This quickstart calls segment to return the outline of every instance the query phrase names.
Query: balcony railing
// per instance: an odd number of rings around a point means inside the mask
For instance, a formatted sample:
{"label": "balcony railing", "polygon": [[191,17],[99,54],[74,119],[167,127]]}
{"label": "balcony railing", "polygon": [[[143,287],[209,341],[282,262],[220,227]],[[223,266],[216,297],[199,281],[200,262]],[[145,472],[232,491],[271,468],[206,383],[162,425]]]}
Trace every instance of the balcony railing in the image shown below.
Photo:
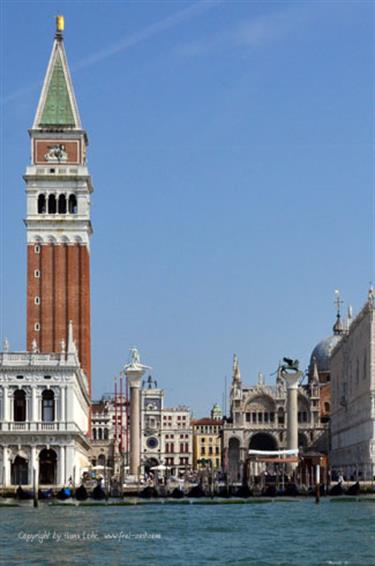
{"label": "balcony railing", "polygon": [[75,422],[61,422],[55,421],[57,422],[0,422],[0,431],[3,432],[70,432],[74,431],[78,432],[82,432]]}

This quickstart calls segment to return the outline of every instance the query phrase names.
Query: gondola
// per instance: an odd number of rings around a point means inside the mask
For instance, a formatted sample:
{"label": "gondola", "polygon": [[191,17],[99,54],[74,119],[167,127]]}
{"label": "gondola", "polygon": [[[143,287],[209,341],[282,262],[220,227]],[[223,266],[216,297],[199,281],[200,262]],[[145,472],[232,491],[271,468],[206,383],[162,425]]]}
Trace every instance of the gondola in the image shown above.
{"label": "gondola", "polygon": [[228,487],[229,486],[223,485],[225,486],[220,486],[217,491],[217,496],[219,497],[226,498],[230,497],[230,491]]}
{"label": "gondola", "polygon": [[285,495],[288,496],[294,497],[300,495],[299,489],[295,483],[288,483],[286,486],[285,491]]}
{"label": "gondola", "polygon": [[19,485],[16,491],[16,498],[18,499],[25,500],[32,499],[33,497],[33,493],[31,492],[26,491],[20,486]]}
{"label": "gondola", "polygon": [[358,480],[357,482],[350,486],[347,491],[347,495],[359,495],[360,493],[360,485]]}
{"label": "gondola", "polygon": [[76,489],[75,494],[75,498],[79,501],[83,501],[87,499],[88,497],[88,493],[84,485],[82,484]]}
{"label": "gondola", "polygon": [[92,498],[99,501],[105,499],[106,495],[105,496],[105,492],[99,483],[94,489],[92,493]]}
{"label": "gondola", "polygon": [[342,484],[343,483],[339,482],[331,488],[329,492],[329,495],[334,496],[339,496],[344,494],[345,492],[345,491],[342,486]]}
{"label": "gondola", "polygon": [[46,499],[50,499],[54,497],[53,489],[41,490],[40,488],[38,491],[38,499],[42,500]]}
{"label": "gondola", "polygon": [[276,486],[274,485],[268,485],[262,492],[262,496],[269,497],[276,497],[277,493]]}
{"label": "gondola", "polygon": [[72,492],[70,488],[64,488],[61,488],[59,492],[56,494],[56,498],[62,501],[66,500],[70,498],[72,494]]}
{"label": "gondola", "polygon": [[192,487],[188,493],[188,497],[197,498],[206,496],[206,494],[202,488],[201,486],[197,485],[193,487]]}
{"label": "gondola", "polygon": [[184,497],[184,493],[182,489],[178,487],[177,487],[172,491],[171,496],[172,498],[177,499],[181,499]]}
{"label": "gondola", "polygon": [[252,491],[248,486],[249,485],[243,485],[237,489],[234,493],[235,496],[238,497],[243,498],[247,498],[253,496],[253,492]]}
{"label": "gondola", "polygon": [[152,498],[157,497],[159,496],[158,492],[156,488],[152,486],[146,486],[139,494],[139,496],[142,498],[148,499]]}

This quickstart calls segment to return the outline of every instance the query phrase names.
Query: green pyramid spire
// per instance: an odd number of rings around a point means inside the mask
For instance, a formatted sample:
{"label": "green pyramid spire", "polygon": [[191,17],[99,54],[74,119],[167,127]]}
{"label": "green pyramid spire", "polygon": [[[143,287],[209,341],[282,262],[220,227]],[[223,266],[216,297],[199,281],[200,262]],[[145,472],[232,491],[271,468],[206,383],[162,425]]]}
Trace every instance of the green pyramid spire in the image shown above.
{"label": "green pyramid spire", "polygon": [[55,125],[60,126],[74,126],[75,122],[67,83],[60,54],[57,49],[55,59],[53,63],[53,68],[50,82],[48,86],[44,107],[40,122],[40,126],[51,126]]}

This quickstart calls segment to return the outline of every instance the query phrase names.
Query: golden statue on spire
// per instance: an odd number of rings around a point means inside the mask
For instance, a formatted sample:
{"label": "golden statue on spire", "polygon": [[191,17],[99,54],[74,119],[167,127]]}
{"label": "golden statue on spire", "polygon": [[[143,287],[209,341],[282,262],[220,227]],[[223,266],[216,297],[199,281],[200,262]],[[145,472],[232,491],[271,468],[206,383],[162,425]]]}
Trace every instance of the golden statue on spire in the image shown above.
{"label": "golden statue on spire", "polygon": [[64,31],[64,16],[62,15],[57,15],[56,18],[56,32],[60,34]]}

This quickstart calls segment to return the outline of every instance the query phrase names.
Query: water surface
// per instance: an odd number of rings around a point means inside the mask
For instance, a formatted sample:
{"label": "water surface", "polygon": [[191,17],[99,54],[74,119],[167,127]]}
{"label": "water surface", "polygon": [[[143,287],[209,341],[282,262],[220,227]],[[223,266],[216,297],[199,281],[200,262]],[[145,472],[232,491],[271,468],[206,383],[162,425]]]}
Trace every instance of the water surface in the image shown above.
{"label": "water surface", "polygon": [[194,566],[217,564],[271,566],[375,566],[375,502],[324,500],[318,506],[311,500],[284,501],[280,499],[269,503],[233,505],[169,504],[125,506],[50,506],[43,503],[37,510],[29,506],[0,508],[0,563],[6,566],[19,563],[39,566],[57,564],[100,565],[114,564],[179,566],[188,564]]}

